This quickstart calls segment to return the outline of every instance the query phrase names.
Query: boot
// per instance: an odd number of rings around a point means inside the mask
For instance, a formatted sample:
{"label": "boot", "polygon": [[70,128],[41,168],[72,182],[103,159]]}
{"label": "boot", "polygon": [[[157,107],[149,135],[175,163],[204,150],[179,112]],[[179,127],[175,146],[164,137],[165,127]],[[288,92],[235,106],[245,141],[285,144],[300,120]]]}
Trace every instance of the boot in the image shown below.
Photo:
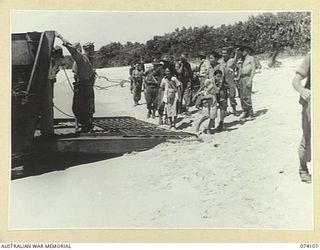
{"label": "boot", "polygon": [[252,109],[250,109],[248,113],[248,117],[252,119],[256,118],[255,117]]}
{"label": "boot", "polygon": [[249,115],[247,111],[244,111],[244,113],[242,117],[241,116],[241,120],[243,120],[247,119]]}
{"label": "boot", "polygon": [[311,183],[312,179],[310,174],[309,174],[308,170],[304,170],[300,169],[299,172],[300,178],[302,182]]}
{"label": "boot", "polygon": [[210,119],[209,122],[207,130],[210,134],[213,134],[215,126],[215,120],[214,119]]}
{"label": "boot", "polygon": [[159,118],[159,125],[163,125],[163,119],[160,115]]}
{"label": "boot", "polygon": [[232,114],[235,116],[239,116],[240,115],[236,109],[236,106],[233,105],[232,108]]}
{"label": "boot", "polygon": [[218,126],[217,129],[219,131],[225,130],[224,129],[224,122],[222,121],[220,121]]}

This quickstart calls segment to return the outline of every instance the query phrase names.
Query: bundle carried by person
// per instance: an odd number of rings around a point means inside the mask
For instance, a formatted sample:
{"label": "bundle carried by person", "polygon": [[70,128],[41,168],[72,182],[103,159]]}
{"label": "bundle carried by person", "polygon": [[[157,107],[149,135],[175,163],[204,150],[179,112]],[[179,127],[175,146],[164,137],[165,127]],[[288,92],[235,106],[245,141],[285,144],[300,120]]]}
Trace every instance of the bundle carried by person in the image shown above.
{"label": "bundle carried by person", "polygon": [[213,95],[217,94],[219,92],[220,86],[215,83],[213,79],[207,79],[204,84],[193,97],[192,100],[196,107],[197,108],[205,107],[212,104],[213,99]]}

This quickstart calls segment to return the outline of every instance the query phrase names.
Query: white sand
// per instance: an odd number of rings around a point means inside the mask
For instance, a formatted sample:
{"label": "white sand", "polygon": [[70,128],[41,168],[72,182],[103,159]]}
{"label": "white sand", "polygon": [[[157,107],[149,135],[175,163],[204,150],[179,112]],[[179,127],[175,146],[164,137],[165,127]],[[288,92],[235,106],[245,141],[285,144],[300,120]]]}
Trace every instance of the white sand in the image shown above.
{"label": "white sand", "polygon": [[[164,143],[148,151],[128,154],[121,157],[74,167],[63,171],[11,181],[10,228],[18,229],[57,228],[159,227],[263,228],[278,229],[300,229],[313,230],[313,185],[302,183],[298,175],[298,159],[297,150],[301,135],[300,120],[300,107],[298,103],[298,97],[291,84],[295,69],[302,60],[298,58],[284,58],[282,68],[273,69],[263,68],[262,73],[255,76],[253,101],[255,111],[268,110],[265,114],[243,124],[238,123],[239,118],[231,115],[226,118],[226,123],[234,122],[234,126],[229,127],[227,131],[213,135],[203,135],[203,143],[194,142]],[[106,91],[96,91],[96,116],[130,115],[146,120],[146,105],[134,107],[128,83],[125,88],[116,87]],[[71,115],[72,93],[66,83],[58,83],[66,78],[61,71],[55,91],[55,104]],[[114,78],[127,78],[128,68],[98,69],[99,74]],[[182,121],[177,125],[190,122],[190,118]],[[189,127],[185,130],[193,131],[193,127]],[[104,80],[99,80],[100,84],[105,84]],[[55,117],[64,117],[57,113]],[[195,120],[196,114],[191,119]]]}

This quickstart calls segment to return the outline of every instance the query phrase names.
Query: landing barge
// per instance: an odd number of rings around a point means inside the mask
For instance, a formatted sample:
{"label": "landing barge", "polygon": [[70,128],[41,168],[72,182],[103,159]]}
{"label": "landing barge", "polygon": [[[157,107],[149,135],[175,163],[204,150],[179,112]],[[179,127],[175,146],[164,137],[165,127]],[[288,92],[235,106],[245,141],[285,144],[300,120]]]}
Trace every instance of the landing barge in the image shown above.
{"label": "landing barge", "polygon": [[48,153],[79,154],[123,154],[129,152],[147,150],[165,141],[198,138],[193,134],[168,130],[132,117],[94,117],[94,124],[95,126],[93,131],[89,133],[75,133],[75,120],[71,118],[61,119],[54,119],[54,135],[50,136],[42,136],[39,132],[39,120],[41,116],[41,107],[46,104],[52,102],[44,93],[46,86],[55,37],[55,31],[46,31],[44,32],[36,32],[12,34],[12,117],[11,115],[12,154],[13,166],[23,158],[44,152]]}

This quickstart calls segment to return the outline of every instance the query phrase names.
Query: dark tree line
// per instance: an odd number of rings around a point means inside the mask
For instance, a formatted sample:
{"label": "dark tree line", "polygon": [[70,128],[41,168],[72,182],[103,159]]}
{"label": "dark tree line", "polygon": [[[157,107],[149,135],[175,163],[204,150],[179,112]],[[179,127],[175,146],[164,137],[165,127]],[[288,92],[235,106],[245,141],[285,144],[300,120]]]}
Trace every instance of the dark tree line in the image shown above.
{"label": "dark tree line", "polygon": [[[244,42],[250,44],[253,48],[256,54],[269,53],[276,49],[285,50],[290,50],[296,53],[304,53],[310,49],[311,25],[311,16],[309,12],[281,12],[277,13],[262,13],[256,16],[250,16],[248,20],[230,25],[223,25],[219,27],[209,26],[193,27],[177,29],[170,33],[160,36],[155,36],[144,44],[136,42],[135,43],[129,42],[122,44],[116,41],[103,46],[95,53],[95,66],[99,68],[129,65],[138,61],[150,62],[155,58],[161,58],[162,55],[167,54],[176,57],[183,52],[187,53],[192,58],[196,58],[200,51],[207,53],[213,50],[219,50],[225,46],[236,46]],[[72,60],[68,59],[67,66],[70,67]]]}

